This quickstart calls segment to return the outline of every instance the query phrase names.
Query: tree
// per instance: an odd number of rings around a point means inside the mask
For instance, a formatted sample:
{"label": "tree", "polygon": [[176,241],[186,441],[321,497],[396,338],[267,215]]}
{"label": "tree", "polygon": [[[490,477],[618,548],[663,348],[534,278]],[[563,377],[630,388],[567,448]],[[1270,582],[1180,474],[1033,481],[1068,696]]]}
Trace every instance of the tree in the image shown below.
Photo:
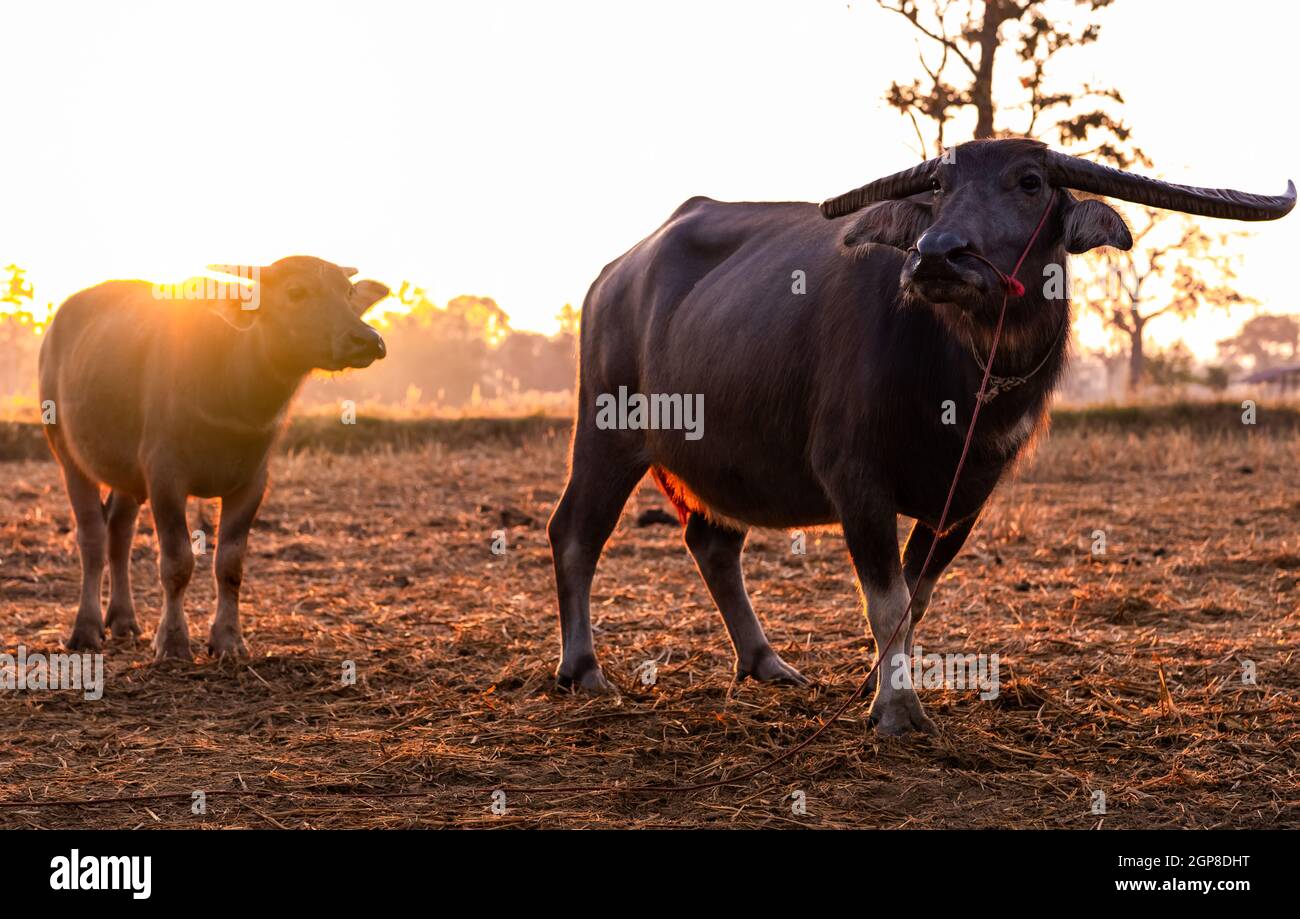
{"label": "tree", "polygon": [[1293,316],[1262,314],[1251,318],[1243,324],[1237,335],[1221,340],[1217,344],[1219,357],[1229,368],[1255,371],[1268,368],[1279,364],[1293,362],[1300,358],[1300,320]]}
{"label": "tree", "polygon": [[[1125,168],[1137,161],[1150,165],[1144,153],[1130,144],[1130,128],[1108,110],[1124,102],[1117,89],[1084,85],[1076,89],[1051,88],[1047,76],[1050,62],[1064,50],[1093,44],[1100,34],[1100,25],[1090,22],[1075,30],[1062,23],[1070,5],[1064,0],[876,0],[879,6],[906,19],[927,45],[931,55],[917,47],[924,79],[892,83],[884,99],[912,121],[924,157],[929,146],[937,156],[944,149],[947,124],[962,110],[972,109],[975,116],[974,139],[984,139],[1016,133],[1031,137],[1045,117],[1058,116],[1054,125],[1060,147]],[[999,50],[1015,54],[1020,86],[1026,94],[1018,105],[999,104],[994,95]],[[1028,112],[1019,132],[998,126],[998,111],[1015,107]],[[1091,13],[1109,6],[1113,0],[1073,0],[1073,6]],[[933,143],[927,146],[919,119],[932,121]],[[1049,17],[1049,11],[1062,13],[1060,20]]]}
{"label": "tree", "polygon": [[581,316],[581,310],[574,308],[571,303],[566,303],[555,317],[560,326],[560,334],[576,337],[579,331]]}
{"label": "tree", "polygon": [[460,317],[476,338],[480,338],[489,345],[497,345],[511,333],[509,316],[492,298],[467,295],[461,295],[448,302],[446,310],[450,316]]}
{"label": "tree", "polygon": [[8,276],[0,280],[0,355],[4,356],[0,364],[0,397],[18,396],[24,398],[35,397],[38,356],[45,319],[35,311],[34,287],[26,279],[26,270],[11,264],[3,270]]}
{"label": "tree", "polygon": [[1187,217],[1144,206],[1145,222],[1131,229],[1134,243],[1130,250],[1100,249],[1090,254],[1095,270],[1091,280],[1083,286],[1083,303],[1105,326],[1126,342],[1129,356],[1128,390],[1135,393],[1148,377],[1145,338],[1150,322],[1166,315],[1186,320],[1206,306],[1225,309],[1255,302],[1229,286],[1236,278],[1235,257],[1222,253],[1223,244],[1240,233],[1210,234]]}
{"label": "tree", "polygon": [[1146,367],[1148,378],[1152,385],[1162,388],[1173,388],[1200,381],[1195,371],[1195,357],[1185,343],[1180,340],[1167,349],[1148,356],[1146,360]]}
{"label": "tree", "polygon": [[9,277],[0,285],[0,289],[4,294],[0,299],[0,303],[9,304],[18,309],[25,304],[30,304],[34,297],[34,290],[30,282],[26,282],[26,271],[15,264],[10,264],[3,269],[8,273]]}

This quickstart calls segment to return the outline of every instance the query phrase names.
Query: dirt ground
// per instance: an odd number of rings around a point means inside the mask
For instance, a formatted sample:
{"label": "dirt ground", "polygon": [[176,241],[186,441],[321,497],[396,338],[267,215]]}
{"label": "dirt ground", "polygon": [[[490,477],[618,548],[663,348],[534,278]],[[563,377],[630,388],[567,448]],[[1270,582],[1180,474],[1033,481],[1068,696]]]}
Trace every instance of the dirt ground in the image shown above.
{"label": "dirt ground", "polygon": [[[800,741],[855,687],[870,660],[856,588],[839,533],[810,533],[802,556],[783,532],[752,534],[745,569],[755,606],[784,658],[818,683],[809,690],[732,683],[727,637],[673,525],[637,526],[639,512],[667,505],[647,483],[633,499],[598,571],[593,601],[597,646],[622,698],[567,697],[551,687],[559,642],[545,521],[565,479],[565,443],[552,435],[526,444],[345,455],[307,451],[274,458],[272,490],[253,533],[242,599],[251,662],[153,665],[147,643],[107,645],[104,699],[87,701],[78,690],[0,692],[0,827],[403,827],[410,826],[1021,827],[1255,827],[1300,825],[1300,500],[1297,435],[1201,439],[1175,430],[1144,437],[1076,431],[1050,436],[996,499],[938,590],[918,640],[926,652],[1000,655],[1000,694],[985,701],[976,689],[921,689],[939,737],[877,739],[867,728],[860,702],[808,750],[750,782],[688,794],[507,793],[493,813],[493,790],[516,785],[688,783],[739,773]],[[0,651],[55,652],[70,629],[79,583],[71,519],[53,462],[0,462]],[[145,513],[132,567],[146,641],[159,618],[156,545]],[[201,649],[215,600],[209,572],[200,567],[188,599],[193,639]],[[657,660],[657,683],[642,685],[637,667]],[[1105,531],[1106,553],[1093,555],[1094,530]],[[496,530],[505,530],[506,554],[491,552]],[[54,801],[129,798],[78,807]]]}

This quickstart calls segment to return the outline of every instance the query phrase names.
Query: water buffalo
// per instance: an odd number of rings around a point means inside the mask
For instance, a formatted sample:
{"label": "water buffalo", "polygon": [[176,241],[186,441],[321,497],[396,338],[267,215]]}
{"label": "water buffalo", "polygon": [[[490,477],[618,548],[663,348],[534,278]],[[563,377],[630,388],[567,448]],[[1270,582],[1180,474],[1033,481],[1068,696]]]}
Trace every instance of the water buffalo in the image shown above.
{"label": "water buffalo", "polygon": [[[1294,207],[1295,187],[1275,197],[1174,185],[1065,156],[1027,139],[977,141],[823,203],[723,203],[701,197],[688,200],[655,232],[602,270],[587,295],[582,315],[577,406],[568,483],[548,525],[558,591],[562,654],[557,673],[559,686],[599,691],[610,689],[594,654],[589,609],[590,586],[600,553],[633,489],[650,469],[686,519],[684,538],[735,646],[737,678],[803,683],[805,679],[772,649],[745,593],[740,560],[747,529],[841,524],[878,650],[895,633],[907,654],[937,579],[963,544],[995,486],[1039,425],[1067,358],[1070,314],[1064,269],[1066,255],[1102,246],[1129,248],[1133,239],[1120,215],[1099,199],[1077,199],[1068,188],[1190,213],[1245,220],[1278,218]],[[703,400],[703,436],[695,440],[662,425],[602,423],[597,402],[622,388],[640,394],[683,394]],[[1022,255],[1027,292],[1011,301],[986,403],[945,531],[935,532],[974,404],[1002,300],[1004,276]],[[879,680],[869,715],[878,732],[933,731],[906,672],[900,680]],[[900,560],[895,525],[899,514],[916,520]],[[933,564],[918,585],[922,561],[936,539]],[[1039,222],[1043,232],[1025,250]]]}
{"label": "water buffalo", "polygon": [[[62,469],[75,520],[82,570],[81,598],[68,648],[101,649],[105,631],[100,598],[106,550],[111,574],[107,625],[116,638],[140,634],[129,584],[130,548],[141,503],[149,500],[159,544],[165,607],[153,642],[157,658],[192,658],[190,639],[182,603],[195,564],[184,510],[188,496],[221,497],[221,510],[215,563],[218,603],[207,648],[212,655],[247,655],[237,614],[247,534],[266,489],[268,452],[292,396],[312,369],[362,368],[385,355],[384,341],[360,316],[389,292],[379,282],[348,280],[356,272],[313,257],[293,256],[247,272],[256,286],[224,285],[211,297],[208,283],[163,290],[142,281],[111,281],[71,296],[58,310],[40,350],[39,397],[54,406],[46,437]],[[101,504],[101,484],[111,491]]]}

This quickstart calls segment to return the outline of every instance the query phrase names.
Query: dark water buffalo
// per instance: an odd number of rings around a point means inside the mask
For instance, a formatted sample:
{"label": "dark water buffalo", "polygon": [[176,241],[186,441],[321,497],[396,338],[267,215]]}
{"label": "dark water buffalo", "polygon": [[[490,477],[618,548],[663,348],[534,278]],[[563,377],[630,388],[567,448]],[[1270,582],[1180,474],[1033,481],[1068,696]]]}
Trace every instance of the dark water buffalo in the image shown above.
{"label": "dark water buffalo", "polygon": [[[994,488],[1043,419],[1046,402],[1065,365],[1070,330],[1064,271],[1066,255],[1108,245],[1126,249],[1133,243],[1122,217],[1098,199],[1076,200],[1070,188],[1190,213],[1247,220],[1280,218],[1294,206],[1295,189],[1276,197],[1172,185],[1066,157],[1030,140],[970,142],[932,160],[817,206],[805,203],[722,203],[700,197],[685,202],[657,231],[604,269],[589,291],[583,310],[578,398],[569,482],[549,524],[559,596],[562,656],[557,675],[561,687],[608,690],[592,642],[588,596],[597,560],[627,498],[649,469],[688,518],[684,538],[734,642],[737,678],[805,682],[772,648],[746,595],[739,561],[748,526],[782,528],[841,524],[878,648],[897,627],[907,653],[937,578],[961,547]],[[997,397],[985,406],[945,533],[935,531],[972,410],[1002,299],[1001,272],[1010,272],[1042,219],[1043,229],[1018,272],[1028,290],[1011,301],[993,372]],[[621,386],[634,393],[703,397],[702,437],[636,423],[613,425],[598,410]],[[906,674],[879,681],[870,716],[884,734],[933,729]],[[939,541],[909,618],[899,627],[926,552]],[[901,560],[895,535],[898,514],[916,519]]]}
{"label": "dark water buffalo", "polygon": [[[212,282],[162,290],[142,281],[111,281],[73,295],[58,309],[40,352],[40,399],[54,403],[54,422],[46,426],[47,438],[62,470],[75,518],[82,569],[82,594],[68,648],[93,650],[102,647],[101,587],[106,553],[111,573],[107,625],[117,637],[139,634],[129,580],[131,544],[141,503],[149,500],[159,543],[165,608],[153,642],[157,658],[191,658],[191,645],[182,602],[195,564],[185,514],[188,495],[222,498],[215,569],[219,602],[207,646],[212,655],[247,654],[238,619],[238,598],[248,531],[266,488],[268,452],[291,398],[311,370],[364,367],[385,354],[383,339],[359,317],[389,291],[376,281],[350,282],[355,272],[312,257],[295,256],[247,273],[258,278],[252,289],[230,284],[211,297]],[[112,490],[101,505],[101,484]]]}

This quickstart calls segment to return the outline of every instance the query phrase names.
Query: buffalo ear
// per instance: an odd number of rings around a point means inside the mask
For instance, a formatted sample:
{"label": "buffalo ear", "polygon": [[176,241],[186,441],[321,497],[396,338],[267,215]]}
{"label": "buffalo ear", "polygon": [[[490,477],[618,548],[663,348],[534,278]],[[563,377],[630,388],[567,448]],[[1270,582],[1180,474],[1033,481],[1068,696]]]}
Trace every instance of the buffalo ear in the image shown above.
{"label": "buffalo ear", "polygon": [[[258,266],[223,264],[213,264],[206,267],[210,271],[231,276],[253,284],[252,288],[222,279],[226,296],[219,299],[207,299],[206,304],[208,310],[239,331],[245,331],[252,327],[257,318],[259,301],[257,285],[266,268]],[[239,294],[247,294],[242,299]]]}
{"label": "buffalo ear", "polygon": [[361,316],[375,304],[382,300],[390,294],[390,289],[385,285],[379,282],[371,280],[361,280],[354,285],[351,299],[352,307],[357,316]]}
{"label": "buffalo ear", "polygon": [[903,250],[909,249],[930,225],[933,219],[931,208],[927,205],[909,200],[891,200],[872,205],[865,210],[852,225],[843,239],[843,245],[850,247],[871,243],[884,245]]}
{"label": "buffalo ear", "polygon": [[1132,236],[1122,216],[1104,202],[1094,199],[1087,199],[1073,203],[1065,215],[1062,244],[1070,254],[1079,254],[1101,246],[1110,246],[1122,250],[1129,250],[1133,244]]}

